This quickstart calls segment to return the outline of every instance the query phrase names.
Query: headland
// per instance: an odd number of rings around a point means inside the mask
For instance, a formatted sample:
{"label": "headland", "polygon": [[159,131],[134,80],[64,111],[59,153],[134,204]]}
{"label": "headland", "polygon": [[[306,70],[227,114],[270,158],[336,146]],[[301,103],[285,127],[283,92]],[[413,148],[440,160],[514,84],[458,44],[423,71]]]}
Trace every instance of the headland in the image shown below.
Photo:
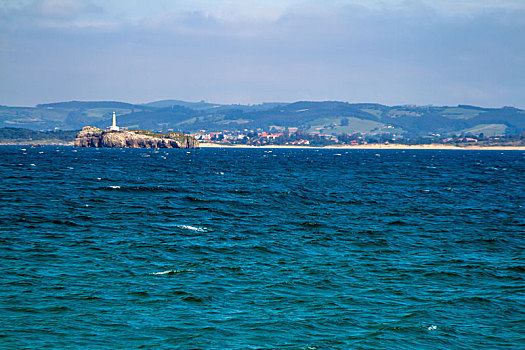
{"label": "headland", "polygon": [[199,142],[193,137],[176,132],[164,134],[156,133],[146,130],[115,130],[109,129],[103,130],[89,126],[85,126],[77,135],[74,142],[74,147],[97,147],[120,148],[199,148]]}

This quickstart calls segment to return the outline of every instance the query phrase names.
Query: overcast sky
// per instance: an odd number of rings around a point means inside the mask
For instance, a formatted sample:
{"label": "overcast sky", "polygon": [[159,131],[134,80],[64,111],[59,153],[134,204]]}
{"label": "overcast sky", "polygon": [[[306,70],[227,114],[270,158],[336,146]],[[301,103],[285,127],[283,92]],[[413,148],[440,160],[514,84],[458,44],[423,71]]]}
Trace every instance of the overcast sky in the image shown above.
{"label": "overcast sky", "polygon": [[508,105],[525,109],[525,0],[332,0],[5,0],[0,2],[0,105],[30,106],[40,103],[75,100],[115,100],[136,103],[165,99],[247,104],[305,100],[335,100],[353,102],[376,102],[390,105],[411,104],[455,105],[464,104],[492,107]]}

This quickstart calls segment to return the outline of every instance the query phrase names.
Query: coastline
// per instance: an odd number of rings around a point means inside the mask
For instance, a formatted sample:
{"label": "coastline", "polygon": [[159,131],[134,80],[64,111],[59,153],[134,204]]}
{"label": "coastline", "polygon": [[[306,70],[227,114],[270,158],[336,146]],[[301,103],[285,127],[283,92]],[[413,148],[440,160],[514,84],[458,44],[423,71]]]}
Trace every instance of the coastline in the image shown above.
{"label": "coastline", "polygon": [[[347,145],[317,146],[278,145],[265,145],[261,146],[243,145],[237,144],[231,145],[212,143],[199,143],[200,148],[227,148],[250,149],[323,149],[346,150],[380,150],[384,149],[405,150],[470,150],[515,151],[525,151],[525,146],[484,146],[486,147],[472,145],[472,146],[459,147],[451,145],[433,144],[422,145],[382,144],[375,144],[359,145],[355,146]],[[72,142],[68,143],[22,142],[0,142],[0,146],[74,146]]]}
{"label": "coastline", "polygon": [[373,144],[350,146],[352,145],[316,146],[278,145],[266,145],[262,146],[242,145],[230,145],[211,143],[200,143],[200,148],[239,148],[262,149],[324,149],[347,150],[364,150],[368,149],[373,150],[389,149],[402,150],[494,150],[499,151],[512,150],[525,151],[525,146],[488,146],[484,147],[480,146],[471,146],[459,147],[451,145],[434,144],[422,145],[383,144]]}
{"label": "coastline", "polygon": [[38,142],[34,141],[36,142],[0,142],[0,146],[8,146],[6,145],[15,146],[44,146],[74,146],[73,142],[48,142],[50,143],[44,142]]}

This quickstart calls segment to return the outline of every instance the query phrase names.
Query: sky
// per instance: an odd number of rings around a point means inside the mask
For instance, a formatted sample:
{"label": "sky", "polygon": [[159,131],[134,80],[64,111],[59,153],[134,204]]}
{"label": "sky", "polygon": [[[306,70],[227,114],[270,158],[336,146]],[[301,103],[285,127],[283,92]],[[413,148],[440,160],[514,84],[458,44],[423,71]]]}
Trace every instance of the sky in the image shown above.
{"label": "sky", "polygon": [[32,106],[42,103],[77,100],[85,101],[106,100],[141,103],[165,99],[222,103],[258,104],[264,102],[322,101],[327,100],[380,103],[388,105],[448,105],[467,104],[486,107],[512,106],[525,109],[525,0],[168,0],[2,0],[0,4],[0,106]]}

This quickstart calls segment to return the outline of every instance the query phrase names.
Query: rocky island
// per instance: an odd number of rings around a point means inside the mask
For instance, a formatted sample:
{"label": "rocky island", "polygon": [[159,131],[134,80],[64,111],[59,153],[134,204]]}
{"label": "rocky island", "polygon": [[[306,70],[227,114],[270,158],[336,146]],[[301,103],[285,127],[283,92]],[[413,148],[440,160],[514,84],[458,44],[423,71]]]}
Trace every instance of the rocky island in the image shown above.
{"label": "rocky island", "polygon": [[112,129],[103,130],[90,126],[86,126],[77,134],[74,143],[74,147],[100,147],[123,148],[199,148],[199,143],[195,138],[177,132],[173,132],[165,134],[156,133],[145,130],[110,130]]}
{"label": "rocky island", "polygon": [[74,143],[74,147],[98,147],[121,148],[199,148],[199,142],[193,137],[177,132],[172,132],[163,134],[145,130],[121,130],[116,124],[116,115],[113,111],[112,121],[112,125],[104,130],[89,126],[84,127],[76,136]]}

